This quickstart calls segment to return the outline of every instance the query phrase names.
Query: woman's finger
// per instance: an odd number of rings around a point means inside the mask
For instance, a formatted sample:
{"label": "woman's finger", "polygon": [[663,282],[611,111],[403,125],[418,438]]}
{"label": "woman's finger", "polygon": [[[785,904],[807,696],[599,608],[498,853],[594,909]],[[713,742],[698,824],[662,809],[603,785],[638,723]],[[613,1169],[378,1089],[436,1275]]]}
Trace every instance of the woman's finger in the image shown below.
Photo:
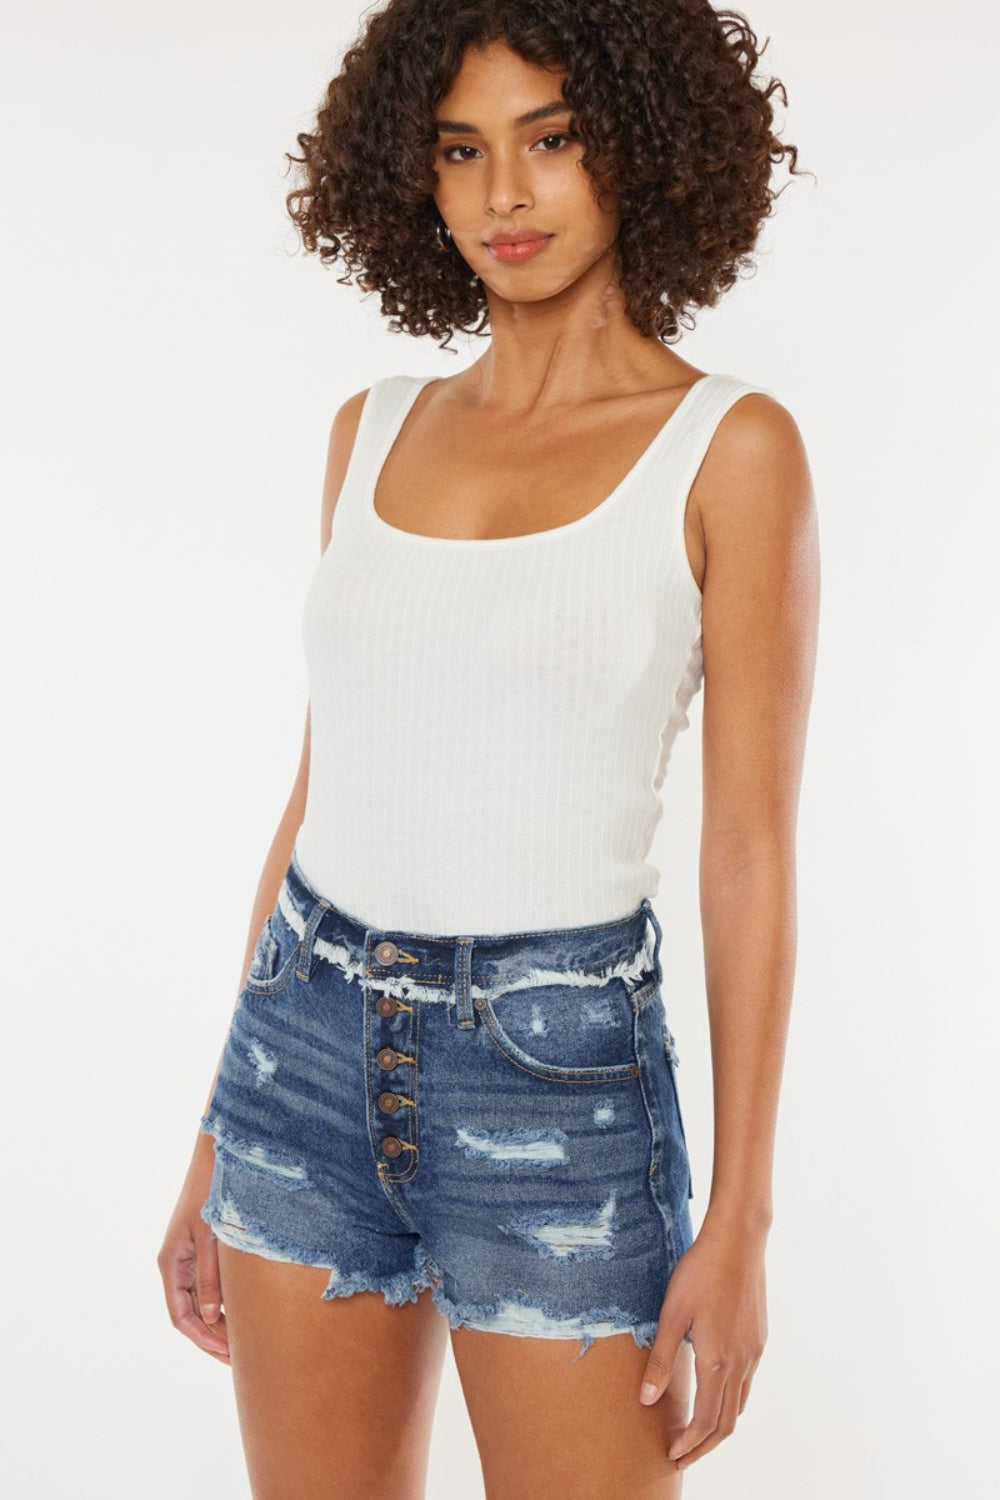
{"label": "woman's finger", "polygon": [[[739,1403],[741,1391],[744,1383],[737,1376],[726,1380],[717,1419],[713,1428],[702,1441],[687,1450],[680,1459],[677,1466],[682,1470],[688,1467],[717,1446],[734,1431],[739,1413]],[[683,1433],[678,1441],[683,1441]],[[673,1456],[672,1449],[669,1456]]]}
{"label": "woman's finger", "polygon": [[224,1313],[210,1328],[190,1306],[173,1320],[174,1325],[202,1350],[226,1364],[231,1364],[228,1346]]}
{"label": "woman's finger", "polygon": [[640,1403],[647,1405],[655,1403],[669,1383],[673,1372],[683,1336],[682,1330],[672,1328],[662,1319],[656,1337],[648,1357],[639,1394]]}
{"label": "woman's finger", "polygon": [[229,1348],[224,1315],[219,1315],[210,1326],[200,1315],[197,1299],[198,1255],[194,1243],[189,1241],[162,1251],[159,1262],[169,1316],[174,1326],[203,1350],[229,1363]]}
{"label": "woman's finger", "polygon": [[206,1324],[216,1324],[221,1314],[221,1288],[216,1237],[206,1224],[203,1235],[196,1232],[196,1270],[195,1303],[197,1311]]}
{"label": "woman's finger", "polygon": [[722,1357],[701,1355],[695,1345],[695,1376],[697,1388],[692,1418],[682,1432],[677,1435],[667,1452],[673,1461],[691,1451],[714,1431],[718,1423],[730,1373]]}
{"label": "woman's finger", "polygon": [[738,1411],[738,1415],[742,1415],[746,1407],[759,1360],[754,1359],[743,1382]]}

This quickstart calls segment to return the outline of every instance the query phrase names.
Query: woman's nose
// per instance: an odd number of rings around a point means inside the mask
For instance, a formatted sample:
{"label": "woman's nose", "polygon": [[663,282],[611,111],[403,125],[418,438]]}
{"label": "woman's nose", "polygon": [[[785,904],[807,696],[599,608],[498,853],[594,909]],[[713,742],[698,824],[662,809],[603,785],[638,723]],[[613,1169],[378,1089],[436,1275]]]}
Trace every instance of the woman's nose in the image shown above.
{"label": "woman's nose", "polygon": [[490,165],[487,176],[486,209],[498,216],[508,216],[515,211],[529,207],[531,195],[525,179],[525,168],[516,159],[502,160],[495,157]]}

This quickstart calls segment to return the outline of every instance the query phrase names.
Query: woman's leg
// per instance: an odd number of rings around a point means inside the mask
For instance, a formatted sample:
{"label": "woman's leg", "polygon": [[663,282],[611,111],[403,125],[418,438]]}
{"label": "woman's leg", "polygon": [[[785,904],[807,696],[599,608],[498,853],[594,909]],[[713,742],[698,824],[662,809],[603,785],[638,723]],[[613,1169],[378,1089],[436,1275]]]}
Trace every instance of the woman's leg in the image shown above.
{"label": "woman's leg", "polygon": [[683,1473],[666,1454],[671,1441],[687,1424],[693,1377],[693,1347],[682,1342],[671,1382],[657,1403],[644,1407],[637,1397],[650,1350],[638,1348],[629,1333],[598,1338],[574,1364],[580,1341],[513,1336],[458,1327],[451,1330],[453,1349],[483,1468],[487,1500],[638,1500],[680,1500]]}
{"label": "woman's leg", "polygon": [[430,1437],[448,1330],[426,1291],[415,1301],[389,1307],[379,1292],[362,1291],[346,1297],[322,1300],[330,1269],[268,1259],[219,1242],[219,1265],[239,1419],[253,1500],[356,1500],[369,1495],[391,1495],[394,1500],[424,1500]]}

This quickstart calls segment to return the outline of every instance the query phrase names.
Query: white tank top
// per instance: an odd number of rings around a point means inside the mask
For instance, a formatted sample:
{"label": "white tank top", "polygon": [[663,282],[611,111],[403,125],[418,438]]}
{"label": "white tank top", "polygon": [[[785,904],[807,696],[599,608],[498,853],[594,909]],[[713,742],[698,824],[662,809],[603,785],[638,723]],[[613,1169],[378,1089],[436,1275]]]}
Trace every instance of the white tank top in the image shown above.
{"label": "white tank top", "polygon": [[404,532],[379,517],[372,501],[380,469],[427,376],[394,375],[375,381],[366,396],[349,465],[335,506],[331,537],[308,587],[302,621],[311,707],[311,755],[306,810],[294,847],[301,871],[321,896],[375,927],[446,936],[512,933],[608,922],[626,915],[658,890],[659,872],[646,858],[663,810],[660,793],[673,740],[689,722],[686,709],[702,682],[701,595],[688,564],[684,536],[685,502],[718,423],[741,395],[767,389],[718,372],[698,379],[612,494],[588,514],[568,524],[532,534],[494,539],[447,539]]}

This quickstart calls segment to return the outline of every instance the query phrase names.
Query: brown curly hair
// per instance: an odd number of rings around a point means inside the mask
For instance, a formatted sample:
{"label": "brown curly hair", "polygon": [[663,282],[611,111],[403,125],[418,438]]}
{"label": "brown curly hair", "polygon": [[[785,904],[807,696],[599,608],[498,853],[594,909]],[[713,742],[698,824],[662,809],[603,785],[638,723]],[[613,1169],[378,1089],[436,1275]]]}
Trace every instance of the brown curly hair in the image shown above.
{"label": "brown curly hair", "polygon": [[341,71],[329,84],[313,132],[296,134],[303,156],[284,155],[303,167],[304,184],[286,195],[286,206],[308,252],[347,267],[338,280],[378,294],[391,331],[434,336],[445,347],[456,329],[482,335],[489,322],[486,289],[453,244],[438,249],[434,109],[448,90],[468,47],[500,40],[531,63],[565,69],[562,96],[571,112],[569,127],[583,142],[582,162],[599,195],[612,194],[620,209],[619,273],[627,315],[641,332],[670,344],[695,323],[690,309],[714,304],[753,263],[750,253],[778,194],[770,188],[772,164],[790,156],[790,172],[797,172],[797,149],[773,133],[772,93],[789,102],[780,79],[760,84],[753,77],[762,50],[745,15],[698,0],[392,0],[368,15],[362,33],[344,54]]}

